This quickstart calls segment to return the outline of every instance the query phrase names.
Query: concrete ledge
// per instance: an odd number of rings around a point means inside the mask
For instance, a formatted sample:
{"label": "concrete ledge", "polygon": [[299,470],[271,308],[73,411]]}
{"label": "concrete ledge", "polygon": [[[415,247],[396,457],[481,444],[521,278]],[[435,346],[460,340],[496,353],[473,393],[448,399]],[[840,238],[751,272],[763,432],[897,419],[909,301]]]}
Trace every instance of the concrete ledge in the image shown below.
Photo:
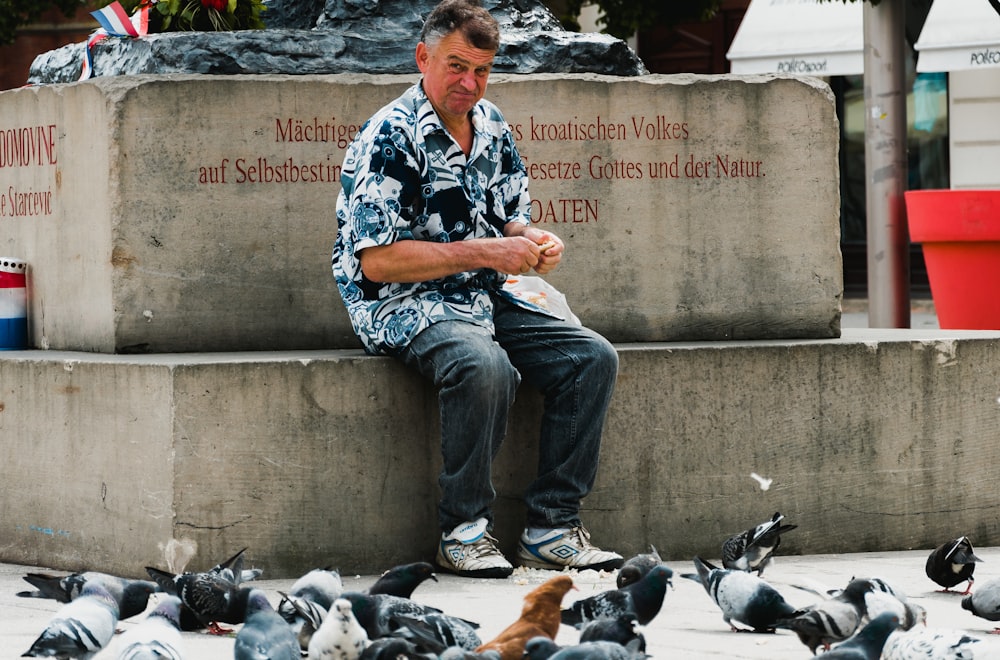
{"label": "concrete ledge", "polygon": [[[0,561],[135,574],[160,553],[156,545],[176,536],[198,540],[200,557],[218,558],[243,545],[271,577],[293,576],[317,565],[332,564],[344,571],[371,572],[397,562],[429,557],[433,551],[438,457],[434,392],[392,360],[341,350],[262,353],[114,355],[48,351],[0,352],[0,525]],[[993,452],[1000,413],[996,375],[1000,370],[1000,332],[845,330],[838,340],[620,344],[621,369],[597,485],[583,512],[596,541],[632,554],[654,543],[665,557],[716,556],[722,539],[779,509],[798,527],[781,545],[788,554],[896,550],[929,547],[956,533],[970,534],[982,545],[1000,545],[993,463],[983,458]],[[519,494],[532,472],[539,396],[528,392],[518,401],[508,440],[496,464],[498,536],[511,550],[523,518]],[[774,479],[769,491],[760,489],[751,472]]]}

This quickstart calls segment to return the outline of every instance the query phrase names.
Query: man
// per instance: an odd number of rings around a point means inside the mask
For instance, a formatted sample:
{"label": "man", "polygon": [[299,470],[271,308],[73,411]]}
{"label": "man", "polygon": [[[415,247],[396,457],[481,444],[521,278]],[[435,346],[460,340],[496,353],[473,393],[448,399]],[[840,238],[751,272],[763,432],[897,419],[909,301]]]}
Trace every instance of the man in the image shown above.
{"label": "man", "polygon": [[363,127],[346,154],[337,206],[338,235],[333,254],[333,272],[356,332],[368,353],[392,355],[431,380],[439,391],[443,463],[439,481],[442,494],[438,509],[441,531],[436,562],[460,576],[507,577],[514,570],[490,534],[493,522],[491,465],[506,432],[508,412],[522,378],[545,395],[537,476],[526,492],[527,525],[518,545],[519,563],[532,567],[612,570],[622,565],[621,555],[594,547],[579,518],[580,501],[594,485],[604,422],[619,364],[613,347],[600,335],[515,298],[502,288],[508,274],[549,273],[559,264],[565,246],[554,234],[531,227],[527,175],[508,126],[496,106],[483,99],[499,38],[499,25],[476,0],[445,0],[428,15],[415,54],[423,79],[374,115]]}

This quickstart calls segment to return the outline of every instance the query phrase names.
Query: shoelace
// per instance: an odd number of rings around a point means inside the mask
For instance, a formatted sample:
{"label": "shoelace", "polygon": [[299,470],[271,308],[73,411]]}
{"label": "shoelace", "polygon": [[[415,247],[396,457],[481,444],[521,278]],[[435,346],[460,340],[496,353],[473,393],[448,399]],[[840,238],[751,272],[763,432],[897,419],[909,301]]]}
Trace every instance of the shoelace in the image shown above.
{"label": "shoelace", "polygon": [[487,534],[484,534],[482,538],[469,545],[469,554],[477,558],[490,555],[501,554],[495,539]]}
{"label": "shoelace", "polygon": [[590,535],[588,531],[582,527],[575,527],[571,529],[569,534],[574,537],[579,545],[583,549],[590,549],[594,548],[593,544],[590,541]]}

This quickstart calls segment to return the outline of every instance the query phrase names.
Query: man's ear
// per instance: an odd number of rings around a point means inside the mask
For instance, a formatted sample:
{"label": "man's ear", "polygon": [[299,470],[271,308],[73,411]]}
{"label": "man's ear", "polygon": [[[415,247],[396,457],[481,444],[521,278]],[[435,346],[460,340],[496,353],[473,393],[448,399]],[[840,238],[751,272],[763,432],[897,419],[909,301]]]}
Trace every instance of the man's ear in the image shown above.
{"label": "man's ear", "polygon": [[418,42],[416,48],[415,57],[418,68],[423,74],[425,72],[428,65],[430,54],[427,45],[423,42]]}

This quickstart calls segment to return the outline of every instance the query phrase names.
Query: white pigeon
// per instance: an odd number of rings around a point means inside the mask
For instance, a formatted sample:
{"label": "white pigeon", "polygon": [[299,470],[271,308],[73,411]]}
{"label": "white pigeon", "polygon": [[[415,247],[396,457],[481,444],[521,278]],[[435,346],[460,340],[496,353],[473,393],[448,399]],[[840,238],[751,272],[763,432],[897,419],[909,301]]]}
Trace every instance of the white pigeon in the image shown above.
{"label": "white pigeon", "polygon": [[168,595],[138,624],[125,631],[120,638],[118,660],[183,660],[182,639],[180,628],[180,615],[181,601],[177,596]]}
{"label": "white pigeon", "polygon": [[312,636],[308,649],[308,657],[312,660],[322,659],[327,660],[357,660],[370,642],[366,631],[358,622],[354,615],[351,602],[346,599],[338,598],[322,623]]}
{"label": "white pigeon", "polygon": [[890,635],[882,651],[882,660],[971,660],[975,659],[1000,658],[1000,647],[963,630],[953,629],[939,629],[922,627],[907,631],[897,630]]}
{"label": "white pigeon", "polygon": [[50,657],[85,660],[92,658],[106,646],[113,637],[118,620],[118,605],[107,589],[99,583],[89,583],[84,585],[79,597],[62,606],[50,620],[45,629],[22,657]]}

